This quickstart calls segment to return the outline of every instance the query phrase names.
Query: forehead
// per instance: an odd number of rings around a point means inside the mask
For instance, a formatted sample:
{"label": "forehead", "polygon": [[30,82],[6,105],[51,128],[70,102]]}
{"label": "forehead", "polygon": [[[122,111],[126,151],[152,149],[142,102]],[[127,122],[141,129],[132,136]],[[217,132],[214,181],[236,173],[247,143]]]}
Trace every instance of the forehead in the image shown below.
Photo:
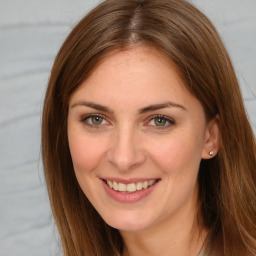
{"label": "forehead", "polygon": [[167,57],[157,50],[147,47],[138,47],[126,50],[113,52],[101,61],[91,74],[71,96],[69,106],[76,104],[83,101],[104,105],[116,113],[137,113],[139,109],[143,109],[147,106],[152,105],[162,104],[167,102],[171,102],[177,105],[181,105],[184,109],[189,109],[192,114],[204,113],[203,107],[197,99],[187,88],[184,82],[176,70],[175,66]]}
{"label": "forehead", "polygon": [[175,103],[182,104],[192,103],[196,99],[188,90],[182,79],[179,75],[175,66],[167,56],[153,48],[147,47],[137,47],[126,50],[113,52],[107,55],[96,67],[91,74],[73,94],[71,97],[71,102],[81,100],[86,100],[95,101],[98,103],[104,102],[105,105],[113,106],[115,103],[132,107],[139,104],[143,105],[156,104],[163,102],[171,101]]}
{"label": "forehead", "polygon": [[113,76],[117,79],[126,75],[127,80],[126,81],[133,77],[133,76],[137,78],[141,75],[146,74],[148,76],[150,70],[155,72],[150,73],[153,76],[159,73],[161,76],[168,73],[172,73],[172,77],[178,80],[181,80],[181,78],[178,74],[177,69],[173,62],[164,54],[156,49],[152,47],[144,46],[136,46],[124,50],[120,50],[114,51],[106,55],[99,63],[94,69],[90,78],[91,79],[96,77],[103,73],[108,73],[109,76]]}

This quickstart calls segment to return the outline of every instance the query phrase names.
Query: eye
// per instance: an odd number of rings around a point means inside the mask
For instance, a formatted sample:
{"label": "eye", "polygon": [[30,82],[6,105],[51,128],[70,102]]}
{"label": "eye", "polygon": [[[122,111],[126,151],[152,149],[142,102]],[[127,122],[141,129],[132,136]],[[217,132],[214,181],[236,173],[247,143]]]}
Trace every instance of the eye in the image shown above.
{"label": "eye", "polygon": [[97,114],[92,114],[84,116],[81,120],[84,124],[92,127],[99,127],[99,126],[108,124],[108,123],[103,115]]}
{"label": "eye", "polygon": [[175,124],[175,121],[165,116],[161,115],[156,115],[152,117],[148,123],[148,125],[152,126],[156,126],[158,128],[163,128],[168,127]]}

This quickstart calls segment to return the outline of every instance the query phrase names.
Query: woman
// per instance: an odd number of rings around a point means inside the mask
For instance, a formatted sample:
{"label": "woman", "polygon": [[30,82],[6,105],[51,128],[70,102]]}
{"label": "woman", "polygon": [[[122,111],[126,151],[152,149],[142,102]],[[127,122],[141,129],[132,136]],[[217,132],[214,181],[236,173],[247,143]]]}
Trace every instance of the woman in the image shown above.
{"label": "woman", "polygon": [[42,148],[45,176],[53,213],[58,227],[65,255],[191,255],[212,255],[239,256],[256,255],[255,156],[255,139],[246,115],[234,70],[227,53],[214,27],[202,13],[186,1],[164,0],[107,0],[90,12],[72,31],[61,48],[54,63],[45,99],[42,124]]}

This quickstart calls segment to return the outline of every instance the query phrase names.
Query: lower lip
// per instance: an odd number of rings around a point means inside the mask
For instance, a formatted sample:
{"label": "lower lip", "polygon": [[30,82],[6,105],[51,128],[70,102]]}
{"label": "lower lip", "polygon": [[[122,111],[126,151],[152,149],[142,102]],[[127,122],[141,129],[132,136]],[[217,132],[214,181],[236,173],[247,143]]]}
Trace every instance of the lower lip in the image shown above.
{"label": "lower lip", "polygon": [[159,181],[154,184],[146,189],[144,189],[134,192],[131,193],[125,192],[116,191],[112,189],[102,180],[103,186],[108,195],[113,199],[119,202],[128,203],[138,202],[148,196],[155,188]]}

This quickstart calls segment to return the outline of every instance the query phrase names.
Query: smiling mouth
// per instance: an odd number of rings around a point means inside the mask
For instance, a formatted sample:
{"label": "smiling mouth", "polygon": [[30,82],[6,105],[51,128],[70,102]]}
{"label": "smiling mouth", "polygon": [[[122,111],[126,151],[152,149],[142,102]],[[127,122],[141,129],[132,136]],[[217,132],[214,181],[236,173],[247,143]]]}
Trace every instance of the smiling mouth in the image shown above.
{"label": "smiling mouth", "polygon": [[126,184],[119,182],[108,180],[104,180],[105,183],[112,189],[116,191],[128,193],[133,193],[139,191],[144,190],[156,184],[159,180],[155,179],[154,180],[142,181],[143,182],[130,183]]}

